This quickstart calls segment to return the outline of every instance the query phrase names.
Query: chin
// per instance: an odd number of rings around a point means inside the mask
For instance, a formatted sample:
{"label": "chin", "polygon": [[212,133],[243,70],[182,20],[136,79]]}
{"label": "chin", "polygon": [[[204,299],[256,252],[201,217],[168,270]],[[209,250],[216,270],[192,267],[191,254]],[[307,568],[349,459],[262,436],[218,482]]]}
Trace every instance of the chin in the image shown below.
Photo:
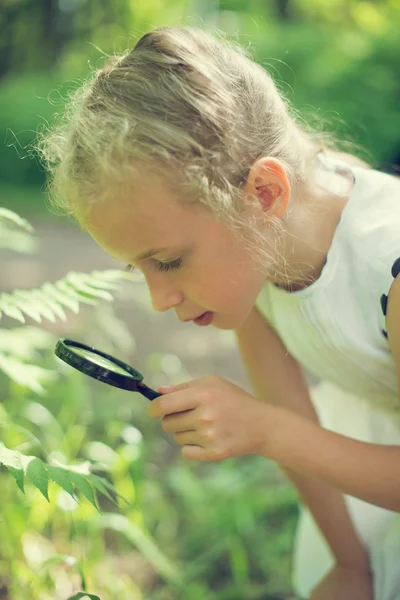
{"label": "chin", "polygon": [[233,331],[238,327],[238,324],[234,321],[236,320],[234,316],[228,317],[230,316],[226,316],[225,321],[221,319],[220,321],[216,323],[216,319],[215,316],[210,326],[220,330]]}

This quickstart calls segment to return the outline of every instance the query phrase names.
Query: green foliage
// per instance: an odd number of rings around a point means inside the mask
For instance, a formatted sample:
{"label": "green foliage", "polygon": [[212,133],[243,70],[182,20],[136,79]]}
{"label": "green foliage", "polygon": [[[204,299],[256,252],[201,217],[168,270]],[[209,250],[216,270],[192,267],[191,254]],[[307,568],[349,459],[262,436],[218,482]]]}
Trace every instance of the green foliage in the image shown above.
{"label": "green foliage", "polygon": [[91,600],[99,600],[101,599],[97,596],[83,592],[80,592],[71,597],[67,600],[78,600],[88,598]]}
{"label": "green foliage", "polygon": [[[14,185],[39,186],[44,182],[44,174],[30,149],[37,129],[51,121],[53,114],[62,111],[68,93],[93,69],[101,66],[109,53],[122,52],[148,30],[161,25],[181,26],[185,24],[198,25],[211,30],[218,28],[251,49],[256,60],[268,69],[275,78],[281,90],[305,119],[320,128],[337,132],[338,138],[352,140],[372,153],[372,160],[384,164],[394,160],[400,152],[398,138],[399,118],[397,109],[400,83],[399,62],[400,39],[398,33],[400,6],[396,0],[383,0],[379,2],[352,0],[291,0],[281,3],[277,0],[273,2],[226,0],[219,3],[181,0],[165,3],[155,0],[137,4],[127,0],[115,2],[96,3],[92,1],[70,3],[70,10],[57,16],[57,23],[63,23],[69,33],[62,48],[57,47],[52,66],[48,64],[49,52],[40,52],[40,46],[58,42],[49,28],[45,35],[38,30],[41,21],[29,22],[30,35],[38,35],[37,57],[35,69],[31,65],[31,56],[23,55],[16,70],[10,70],[2,81],[0,89],[0,131],[5,142],[0,151],[0,181]],[[287,6],[288,18],[280,18],[278,4]],[[27,21],[21,9],[20,23]],[[76,27],[68,29],[73,21]]]}
{"label": "green foliage", "polygon": [[[12,294],[0,293],[0,320],[3,313],[13,319],[25,323],[24,314],[40,324],[44,318],[54,323],[59,318],[66,321],[65,307],[77,314],[81,303],[96,305],[99,300],[111,301],[113,297],[111,292],[117,289],[117,283],[124,279],[132,279],[131,275],[122,271],[110,270],[106,271],[96,271],[91,274],[71,272],[58,282],[54,283],[45,282],[40,289],[28,290],[15,290]],[[36,341],[32,336],[36,331],[29,330],[26,337],[23,329],[14,329],[6,332],[0,340],[0,370],[18,383],[28,387],[38,394],[45,392],[43,384],[52,380],[56,377],[56,373],[38,366],[24,363],[18,349],[22,347],[27,358],[26,344],[30,345],[31,355]],[[2,208],[0,212],[0,236],[2,247],[10,246],[14,250],[20,250],[12,241],[9,245],[8,240],[13,240],[15,231],[6,225],[11,224],[23,229],[27,232],[32,232],[33,228],[28,222],[12,211]]]}
{"label": "green foliage", "polygon": [[[54,357],[55,338],[52,333],[24,322],[16,329],[0,328],[0,354],[18,362],[21,372],[30,366],[57,375],[42,383],[43,393],[11,372],[1,390],[3,401],[0,405],[0,486],[0,535],[3,541],[0,551],[0,580],[7,588],[11,600],[64,600],[68,598],[115,598],[122,600],[238,600],[242,598],[266,600],[279,593],[290,599],[289,553],[297,511],[293,491],[280,480],[264,459],[247,459],[207,465],[186,463],[180,459],[179,450],[143,410],[143,399],[86,378]],[[90,293],[102,290],[110,294],[117,280],[92,275],[88,278],[68,280],[78,306],[82,298],[104,299]],[[99,336],[109,321],[116,332],[124,328],[105,308],[110,305],[102,303],[91,311],[92,327]],[[150,379],[166,369],[162,353],[154,353],[147,358],[145,367]],[[3,226],[23,227],[18,217],[3,213]],[[182,367],[171,379],[191,377]],[[108,331],[99,342],[102,348],[110,340]],[[25,321],[24,301],[17,305]],[[47,316],[37,307],[40,320]],[[71,308],[60,299],[60,308]]]}

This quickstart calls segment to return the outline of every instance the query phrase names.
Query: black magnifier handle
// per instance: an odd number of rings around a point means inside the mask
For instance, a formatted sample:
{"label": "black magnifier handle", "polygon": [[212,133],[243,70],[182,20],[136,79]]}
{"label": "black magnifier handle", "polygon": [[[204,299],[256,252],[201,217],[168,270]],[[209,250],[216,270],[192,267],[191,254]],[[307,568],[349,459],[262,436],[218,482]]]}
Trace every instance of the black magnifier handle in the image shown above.
{"label": "black magnifier handle", "polygon": [[163,395],[150,388],[145,384],[143,382],[139,382],[137,385],[137,391],[138,391],[150,400],[150,401],[158,397]]}

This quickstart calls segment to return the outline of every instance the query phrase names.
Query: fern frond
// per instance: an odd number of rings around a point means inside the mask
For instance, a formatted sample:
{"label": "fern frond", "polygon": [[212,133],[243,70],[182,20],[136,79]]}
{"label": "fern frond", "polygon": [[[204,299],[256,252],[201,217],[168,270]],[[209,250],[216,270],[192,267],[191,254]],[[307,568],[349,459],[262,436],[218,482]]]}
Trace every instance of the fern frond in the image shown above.
{"label": "fern frond", "polygon": [[95,305],[100,300],[112,301],[113,297],[109,290],[116,290],[121,280],[142,281],[140,277],[135,274],[117,270],[107,270],[105,271],[95,271],[91,273],[82,273],[70,272],[62,279],[54,283],[45,282],[39,289],[27,290],[16,290],[10,294],[4,293],[0,295],[0,320],[3,313],[8,316],[21,322],[25,322],[24,314],[30,317],[37,322],[41,323],[43,317],[53,323],[57,317],[65,321],[66,317],[64,309],[66,307],[78,314],[80,303]]}
{"label": "fern frond", "polygon": [[10,450],[0,441],[0,465],[4,466],[14,478],[20,490],[25,494],[25,481],[26,475],[31,482],[42,494],[48,501],[48,485],[51,480],[75,499],[77,491],[86,497],[98,511],[98,493],[104,494],[116,504],[115,498],[108,492],[107,488],[113,492],[114,496],[123,497],[116,493],[113,486],[105,479],[90,472],[88,461],[79,465],[62,465],[58,463],[50,464],[43,462],[39,457],[26,455],[16,450]]}
{"label": "fern frond", "polygon": [[17,383],[26,387],[39,394],[45,394],[45,390],[42,385],[43,383],[52,381],[58,377],[58,373],[33,365],[24,363],[13,357],[0,353],[0,369],[10,378]]}
{"label": "fern frond", "polygon": [[[10,210],[4,208],[0,208],[0,248],[7,248],[18,252],[31,254],[37,250],[39,244],[37,239],[32,236],[33,228],[29,222]],[[15,226],[19,227],[22,231],[18,230]]]}
{"label": "fern frond", "polygon": [[7,221],[12,223],[17,226],[22,228],[29,232],[33,232],[33,228],[31,224],[25,219],[21,217],[16,213],[6,208],[0,207],[0,221]]}

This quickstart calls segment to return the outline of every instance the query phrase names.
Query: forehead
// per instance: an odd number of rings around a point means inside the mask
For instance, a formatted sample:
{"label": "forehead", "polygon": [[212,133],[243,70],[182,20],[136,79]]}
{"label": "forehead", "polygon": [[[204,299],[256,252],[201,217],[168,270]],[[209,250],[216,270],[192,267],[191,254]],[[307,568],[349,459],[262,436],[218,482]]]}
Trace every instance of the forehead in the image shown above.
{"label": "forehead", "polygon": [[179,200],[168,185],[155,176],[120,193],[116,193],[99,203],[93,205],[81,221],[82,225],[99,244],[114,256],[123,260],[127,260],[153,247],[170,246],[181,244],[186,244],[198,237],[202,228],[209,227],[212,217],[210,211],[204,206],[199,203],[185,203]]}

